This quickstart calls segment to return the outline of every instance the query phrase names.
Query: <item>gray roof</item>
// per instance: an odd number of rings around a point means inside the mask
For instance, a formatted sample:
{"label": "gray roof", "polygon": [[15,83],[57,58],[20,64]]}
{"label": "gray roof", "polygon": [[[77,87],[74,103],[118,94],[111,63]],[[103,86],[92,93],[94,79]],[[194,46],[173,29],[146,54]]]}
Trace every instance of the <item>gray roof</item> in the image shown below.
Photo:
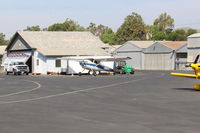
{"label": "gray roof", "polygon": [[31,48],[35,48],[41,53],[47,56],[55,55],[59,56],[60,55],[101,55],[103,56],[106,55],[110,55],[102,49],[103,43],[100,39],[89,32],[59,32],[39,31],[18,31],[17,33],[24,39]]}
{"label": "gray roof", "polygon": [[157,42],[155,43],[149,47],[144,50],[144,53],[169,53],[173,51],[172,49],[164,45],[159,42]]}
{"label": "gray roof", "polygon": [[3,55],[5,52],[5,50],[7,46],[0,46],[0,55]]}
{"label": "gray roof", "polygon": [[135,45],[140,48],[146,48],[150,46],[156,42],[154,41],[127,41]]}

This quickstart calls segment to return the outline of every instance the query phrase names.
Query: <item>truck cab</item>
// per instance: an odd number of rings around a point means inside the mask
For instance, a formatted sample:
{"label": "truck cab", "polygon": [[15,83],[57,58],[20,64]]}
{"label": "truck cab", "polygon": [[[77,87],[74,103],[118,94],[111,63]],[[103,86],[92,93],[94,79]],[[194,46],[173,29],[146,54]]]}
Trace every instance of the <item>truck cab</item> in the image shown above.
{"label": "truck cab", "polygon": [[8,63],[4,65],[4,68],[7,75],[10,73],[13,73],[15,75],[21,74],[25,74],[28,75],[29,71],[29,67],[23,62],[10,62],[12,63]]}

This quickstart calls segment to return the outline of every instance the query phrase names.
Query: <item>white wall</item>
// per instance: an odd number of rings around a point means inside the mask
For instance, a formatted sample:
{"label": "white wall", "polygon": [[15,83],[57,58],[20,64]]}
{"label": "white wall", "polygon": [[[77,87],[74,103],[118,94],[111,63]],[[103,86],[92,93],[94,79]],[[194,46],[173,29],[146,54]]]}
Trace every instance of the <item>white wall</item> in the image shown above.
{"label": "white wall", "polygon": [[[33,61],[33,73],[36,73],[47,74],[47,72],[51,72],[60,73],[62,68],[68,70],[68,74],[78,74],[80,72],[84,73],[88,73],[88,70],[85,70],[80,66],[79,61],[75,61],[71,60],[69,61],[65,60],[61,60],[61,67],[56,67],[56,59],[59,57],[51,57],[45,56],[41,54],[37,51],[34,52]],[[114,64],[114,62],[103,62],[102,64],[110,68],[113,68]],[[99,58],[108,57],[106,56],[89,56],[86,58],[92,58],[94,57]],[[39,61],[39,65],[37,65],[37,58]]]}
{"label": "white wall", "polygon": [[[35,51],[33,55],[33,65],[32,63],[33,68],[31,69],[33,69],[33,73],[36,73],[47,74],[47,70],[46,59],[48,59],[37,51]],[[37,60],[39,60],[39,65],[37,65]]]}

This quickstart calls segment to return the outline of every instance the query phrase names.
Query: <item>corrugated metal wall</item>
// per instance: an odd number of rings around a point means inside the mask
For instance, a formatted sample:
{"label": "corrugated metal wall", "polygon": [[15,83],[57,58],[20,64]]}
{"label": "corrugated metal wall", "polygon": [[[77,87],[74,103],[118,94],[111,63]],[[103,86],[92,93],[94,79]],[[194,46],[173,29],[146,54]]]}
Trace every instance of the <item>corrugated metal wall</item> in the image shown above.
{"label": "corrugated metal wall", "polygon": [[200,37],[198,38],[188,38],[188,48],[191,48],[200,47]]}
{"label": "corrugated metal wall", "polygon": [[191,62],[189,63],[194,62],[195,59],[197,55],[200,51],[200,48],[188,48],[188,55],[187,62]]}
{"label": "corrugated metal wall", "polygon": [[118,52],[116,56],[120,56],[118,57],[122,56],[126,57],[127,56],[132,58],[133,59],[129,60],[126,61],[128,65],[132,65],[135,69],[142,69],[142,52],[119,52],[119,54]]}
{"label": "corrugated metal wall", "polygon": [[173,67],[172,59],[172,55],[170,54],[145,54],[144,69],[149,70],[171,70]]}
{"label": "corrugated metal wall", "polygon": [[198,55],[196,54],[200,52],[200,37],[198,38],[188,38],[188,47],[187,45],[188,49],[188,56],[187,61],[189,62],[193,62],[194,61],[196,56]]}

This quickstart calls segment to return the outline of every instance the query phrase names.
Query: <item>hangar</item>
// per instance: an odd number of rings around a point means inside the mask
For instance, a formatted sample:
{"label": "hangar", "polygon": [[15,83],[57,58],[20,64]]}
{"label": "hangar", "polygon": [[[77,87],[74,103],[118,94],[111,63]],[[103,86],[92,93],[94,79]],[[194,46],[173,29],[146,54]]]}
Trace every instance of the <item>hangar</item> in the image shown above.
{"label": "hangar", "polygon": [[144,65],[144,69],[149,70],[178,70],[182,69],[181,65],[187,63],[186,58],[187,60],[187,51],[186,46],[187,48],[187,42],[181,41],[159,41],[161,42],[157,42],[152,45],[144,50],[144,52],[145,58],[144,56],[145,61]]}
{"label": "hangar", "polygon": [[35,73],[46,74],[50,72],[60,73],[62,68],[66,68],[68,72],[70,71],[73,73],[77,73],[74,69],[69,66],[69,62],[56,59],[58,58],[66,56],[107,56],[111,55],[109,54],[102,49],[103,44],[98,37],[94,36],[92,33],[88,32],[63,32],[35,31],[20,31],[16,32],[6,49],[7,52],[4,63],[13,59],[17,59],[26,62],[26,64],[30,67],[31,73]]}
{"label": "hangar", "polygon": [[148,70],[179,70],[183,68],[179,66],[183,65],[181,64],[186,64],[187,56],[187,42],[183,41],[129,41],[125,43],[120,47],[113,52],[114,57],[115,56],[128,56],[132,58],[131,60],[127,61],[127,64],[132,65],[133,65],[133,67],[137,69]]}
{"label": "hangar", "polygon": [[200,33],[195,33],[197,34],[193,34],[188,37],[188,47],[187,45],[188,52],[188,56],[187,61],[190,63],[192,63],[195,59],[198,52],[199,54],[200,50]]}
{"label": "hangar", "polygon": [[134,66],[134,68],[139,69],[143,69],[144,65],[144,53],[143,51],[148,47],[155,43],[154,41],[128,41],[118,48],[113,52],[113,56],[127,56],[132,58],[132,59],[127,61],[127,64]]}

